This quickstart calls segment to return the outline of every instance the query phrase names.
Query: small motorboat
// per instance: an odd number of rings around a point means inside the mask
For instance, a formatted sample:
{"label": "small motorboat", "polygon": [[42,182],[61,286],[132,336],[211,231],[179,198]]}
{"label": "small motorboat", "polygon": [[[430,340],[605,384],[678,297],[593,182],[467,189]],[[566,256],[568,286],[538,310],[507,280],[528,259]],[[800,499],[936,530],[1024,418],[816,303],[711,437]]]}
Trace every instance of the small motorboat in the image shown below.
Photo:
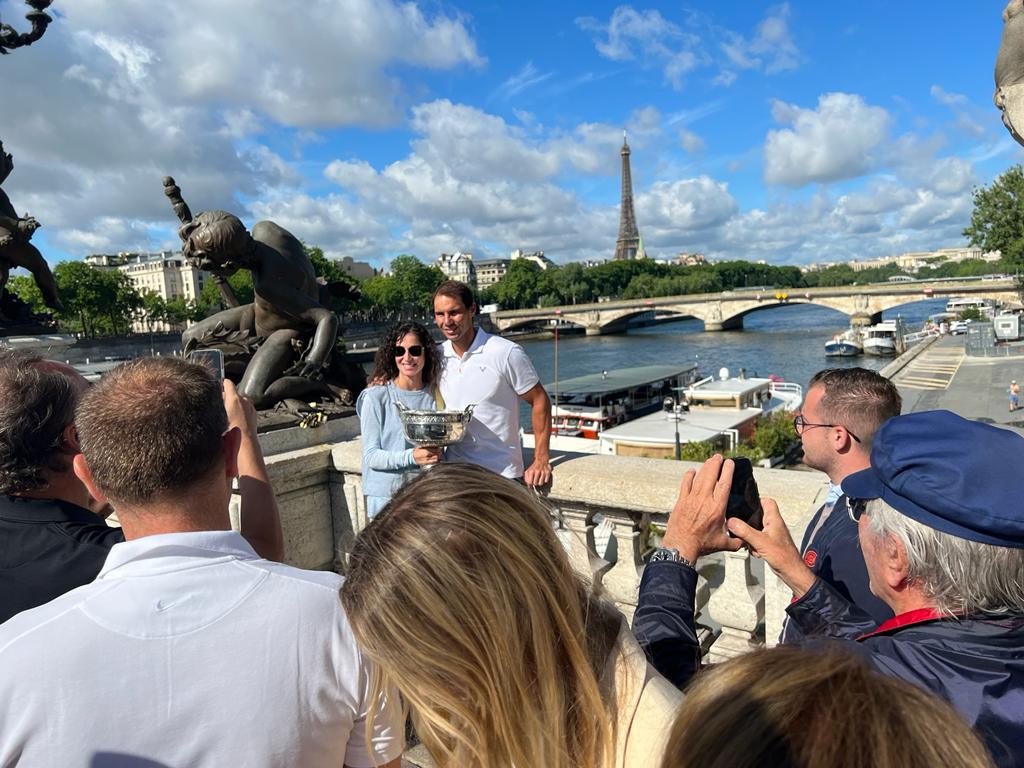
{"label": "small motorboat", "polygon": [[856,356],[864,353],[864,347],[860,329],[856,328],[851,328],[835,336],[825,344],[825,355],[828,357],[841,357]]}

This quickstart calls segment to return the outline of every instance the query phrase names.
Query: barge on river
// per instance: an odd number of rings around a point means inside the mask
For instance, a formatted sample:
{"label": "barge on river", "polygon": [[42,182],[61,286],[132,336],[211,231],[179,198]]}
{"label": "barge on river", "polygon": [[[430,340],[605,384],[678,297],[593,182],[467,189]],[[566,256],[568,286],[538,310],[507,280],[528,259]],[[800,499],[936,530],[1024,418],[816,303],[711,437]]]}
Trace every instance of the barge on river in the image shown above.
{"label": "barge on river", "polygon": [[545,387],[552,399],[552,432],[554,436],[576,437],[594,440],[605,430],[658,409],[666,397],[675,394],[692,384],[697,379],[697,364],[682,365],[652,365],[609,370],[548,384]]}

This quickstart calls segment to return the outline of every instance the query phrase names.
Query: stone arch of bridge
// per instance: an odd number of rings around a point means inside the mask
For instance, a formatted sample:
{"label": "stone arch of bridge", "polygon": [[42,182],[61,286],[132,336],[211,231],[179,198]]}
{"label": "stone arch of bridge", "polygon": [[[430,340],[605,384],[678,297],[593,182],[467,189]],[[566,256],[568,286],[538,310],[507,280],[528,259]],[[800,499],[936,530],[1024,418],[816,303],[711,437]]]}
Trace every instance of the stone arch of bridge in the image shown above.
{"label": "stone arch of bridge", "polygon": [[585,329],[589,326],[584,317],[576,317],[570,313],[556,315],[553,314],[548,316],[538,317],[529,317],[521,319],[507,319],[502,321],[498,326],[501,331],[520,330],[533,327],[539,330],[551,330],[551,321],[557,318],[565,321]]}

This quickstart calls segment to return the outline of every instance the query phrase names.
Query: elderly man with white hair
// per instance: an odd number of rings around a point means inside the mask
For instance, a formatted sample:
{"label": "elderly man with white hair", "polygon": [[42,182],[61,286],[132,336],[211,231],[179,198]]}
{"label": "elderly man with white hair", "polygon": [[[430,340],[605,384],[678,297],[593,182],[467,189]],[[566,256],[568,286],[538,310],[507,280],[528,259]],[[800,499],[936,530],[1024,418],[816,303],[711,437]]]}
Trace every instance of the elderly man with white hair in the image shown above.
{"label": "elderly man with white hair", "polygon": [[[872,592],[892,608],[895,617],[872,627],[831,584],[815,575],[803,562],[774,501],[763,498],[764,524],[761,531],[724,516],[733,472],[732,462],[710,458],[696,475],[688,473],[665,537],[665,546],[678,550],[679,559],[649,564],[662,570],[656,579],[644,575],[637,613],[661,611],[680,654],[692,656],[697,643],[692,624],[696,574],[692,564],[702,554],[745,546],[766,562],[795,593],[787,612],[810,641],[833,640],[864,657],[880,672],[909,681],[946,699],[978,731],[999,766],[1024,766],[1024,474],[1011,468],[1024,452],[1024,439],[1013,432],[971,421],[944,410],[897,416],[887,421],[874,436],[870,468],[851,474],[842,482],[858,532]],[[668,591],[665,569],[673,569],[677,588]],[[645,582],[657,584],[658,590],[645,591]],[[663,656],[667,630],[660,635]]]}

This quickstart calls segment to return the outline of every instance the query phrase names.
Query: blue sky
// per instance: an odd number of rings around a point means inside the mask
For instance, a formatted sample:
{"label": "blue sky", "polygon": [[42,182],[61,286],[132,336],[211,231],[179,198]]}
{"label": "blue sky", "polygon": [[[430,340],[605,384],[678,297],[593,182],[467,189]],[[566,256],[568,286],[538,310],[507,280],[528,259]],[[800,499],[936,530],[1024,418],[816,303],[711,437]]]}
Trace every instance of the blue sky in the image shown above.
{"label": "blue sky", "polygon": [[[99,252],[176,247],[175,221],[161,192],[161,175],[174,174],[193,210],[224,208],[250,224],[270,217],[334,256],[349,256],[381,266],[400,252],[433,261],[441,251],[469,250],[479,257],[506,256],[512,248],[542,249],[558,262],[611,257],[618,226],[619,156],[623,128],[630,132],[637,221],[650,256],[670,257],[683,250],[783,264],[846,260],[962,244],[974,185],[986,184],[1021,157],[990,102],[1003,3],[985,0],[746,3],[395,3],[390,0],[179,0],[173,4],[136,0],[56,0],[59,17],[42,41],[1,60],[7,105],[0,120],[0,137],[17,162],[5,188],[15,205],[43,222],[36,240],[51,261]],[[21,27],[25,5],[0,0],[0,19]]]}

